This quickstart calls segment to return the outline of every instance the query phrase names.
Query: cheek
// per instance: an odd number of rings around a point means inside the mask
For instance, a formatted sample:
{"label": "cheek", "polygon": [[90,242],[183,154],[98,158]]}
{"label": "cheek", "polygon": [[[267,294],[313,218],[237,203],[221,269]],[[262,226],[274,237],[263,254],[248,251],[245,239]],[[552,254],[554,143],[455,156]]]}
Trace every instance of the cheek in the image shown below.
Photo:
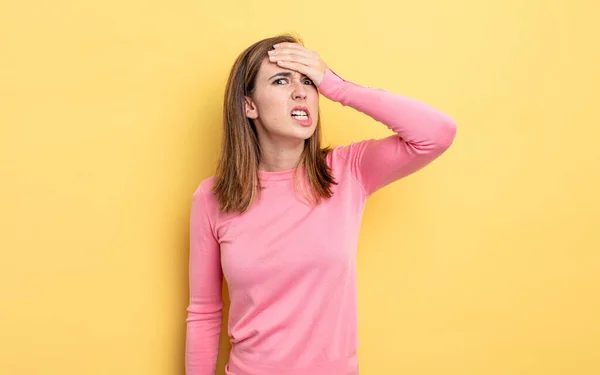
{"label": "cheek", "polygon": [[287,107],[287,103],[286,98],[280,95],[264,95],[258,104],[259,116],[265,118],[272,118],[274,119],[282,117],[285,113]]}

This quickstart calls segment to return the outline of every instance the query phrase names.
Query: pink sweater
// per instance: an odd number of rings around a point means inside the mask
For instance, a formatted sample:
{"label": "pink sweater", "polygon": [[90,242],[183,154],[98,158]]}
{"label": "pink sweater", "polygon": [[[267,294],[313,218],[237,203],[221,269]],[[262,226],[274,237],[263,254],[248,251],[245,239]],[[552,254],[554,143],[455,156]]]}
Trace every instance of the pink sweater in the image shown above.
{"label": "pink sweater", "polygon": [[443,153],[452,143],[456,133],[455,123],[446,115],[423,103],[385,91],[356,85],[327,70],[319,89],[322,95],[345,106],[349,106],[384,124],[397,134],[382,139],[368,140],[334,148],[327,158],[338,185],[333,186],[333,197],[315,208],[304,203],[294,192],[293,170],[278,172],[259,172],[260,181],[265,188],[260,199],[243,215],[221,213],[211,191],[213,177],[203,180],[194,194],[191,212],[191,244],[189,264],[190,302],[187,310],[186,375],[215,375],[222,315],[222,276],[227,279],[230,301],[228,332],[232,346],[225,373],[232,375],[358,375],[357,302],[355,269],[358,234],[366,199],[377,190],[424,167]]}

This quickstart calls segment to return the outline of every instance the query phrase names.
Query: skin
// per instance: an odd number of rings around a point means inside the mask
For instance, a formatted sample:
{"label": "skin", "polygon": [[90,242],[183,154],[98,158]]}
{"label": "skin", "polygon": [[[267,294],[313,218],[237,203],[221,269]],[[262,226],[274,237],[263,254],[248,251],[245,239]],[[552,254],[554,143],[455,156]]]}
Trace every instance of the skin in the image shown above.
{"label": "skin", "polygon": [[[258,169],[269,172],[284,171],[295,167],[300,157],[304,147],[304,141],[312,136],[315,130],[318,119],[319,99],[318,87],[321,83],[327,67],[319,55],[315,52],[295,43],[282,43],[274,46],[275,50],[269,52],[269,57],[262,62],[256,81],[256,88],[253,94],[245,97],[245,106],[246,116],[254,121],[257,130],[261,156]],[[303,106],[308,108],[312,122],[310,126],[300,125],[291,115],[292,109],[296,106]]]}

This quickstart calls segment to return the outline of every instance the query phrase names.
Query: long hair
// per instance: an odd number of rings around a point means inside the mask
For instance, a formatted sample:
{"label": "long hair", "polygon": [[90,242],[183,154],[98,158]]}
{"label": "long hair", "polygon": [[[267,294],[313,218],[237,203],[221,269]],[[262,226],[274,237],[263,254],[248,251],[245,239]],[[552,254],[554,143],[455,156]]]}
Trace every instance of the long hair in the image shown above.
{"label": "long hair", "polygon": [[[246,212],[260,196],[261,188],[259,181],[258,168],[261,154],[256,127],[252,121],[246,117],[244,106],[244,96],[249,96],[254,92],[256,79],[263,60],[268,56],[268,52],[275,44],[286,42],[304,44],[299,37],[287,34],[283,34],[256,42],[240,54],[232,66],[224,95],[222,145],[215,176],[215,182],[212,189],[223,212]],[[321,118],[320,113],[314,134],[305,141],[304,148],[296,168],[296,178],[299,170],[303,170],[307,190],[304,196],[315,205],[332,196],[331,184],[336,184],[325,159],[331,148],[321,149]]]}

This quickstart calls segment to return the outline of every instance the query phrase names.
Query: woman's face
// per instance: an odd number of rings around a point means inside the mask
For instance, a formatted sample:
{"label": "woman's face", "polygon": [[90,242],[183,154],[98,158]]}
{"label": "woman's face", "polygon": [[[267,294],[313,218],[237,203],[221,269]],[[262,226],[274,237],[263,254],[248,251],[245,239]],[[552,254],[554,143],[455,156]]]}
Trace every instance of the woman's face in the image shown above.
{"label": "woman's face", "polygon": [[319,95],[316,86],[310,79],[298,72],[281,67],[265,58],[262,63],[256,79],[254,93],[249,97],[245,97],[245,104],[246,116],[254,121],[261,144],[266,139],[276,142],[296,143],[310,138],[314,133],[318,119]]}

